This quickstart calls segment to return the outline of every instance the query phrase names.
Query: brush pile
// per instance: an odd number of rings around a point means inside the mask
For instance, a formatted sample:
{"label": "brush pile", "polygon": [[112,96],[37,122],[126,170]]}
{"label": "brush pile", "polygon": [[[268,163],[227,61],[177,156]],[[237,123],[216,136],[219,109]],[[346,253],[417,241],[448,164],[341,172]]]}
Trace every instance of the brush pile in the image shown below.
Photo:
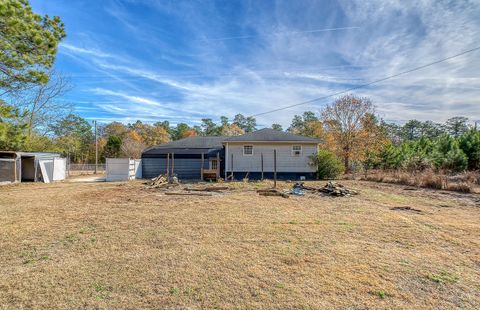
{"label": "brush pile", "polygon": [[319,188],[307,186],[302,183],[295,183],[292,190],[299,191],[318,192],[330,196],[334,196],[338,197],[341,196],[345,197],[346,196],[357,195],[358,193],[357,191],[347,188],[341,184],[329,180],[325,186]]}

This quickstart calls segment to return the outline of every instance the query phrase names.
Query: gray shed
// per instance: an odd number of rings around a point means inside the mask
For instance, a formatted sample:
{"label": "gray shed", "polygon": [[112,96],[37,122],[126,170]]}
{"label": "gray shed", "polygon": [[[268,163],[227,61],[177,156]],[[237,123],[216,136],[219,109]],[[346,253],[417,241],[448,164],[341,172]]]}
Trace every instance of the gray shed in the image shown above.
{"label": "gray shed", "polygon": [[[36,152],[22,152],[0,151],[0,182],[34,182],[41,181],[48,182],[65,178],[65,160],[61,158],[61,155],[56,153]],[[46,175],[44,176],[42,172],[43,168]],[[55,168],[55,163],[57,163],[57,168]]]}
{"label": "gray shed", "polygon": [[[202,176],[202,169],[205,171],[210,170],[219,169],[219,173],[223,173],[223,165],[224,151],[222,142],[226,138],[221,136],[195,136],[152,147],[145,150],[142,154],[142,173],[144,178],[153,178],[161,174],[166,174],[168,164],[171,171],[173,165],[174,174],[180,179],[191,180],[199,180]],[[175,158],[167,164],[167,156]]]}

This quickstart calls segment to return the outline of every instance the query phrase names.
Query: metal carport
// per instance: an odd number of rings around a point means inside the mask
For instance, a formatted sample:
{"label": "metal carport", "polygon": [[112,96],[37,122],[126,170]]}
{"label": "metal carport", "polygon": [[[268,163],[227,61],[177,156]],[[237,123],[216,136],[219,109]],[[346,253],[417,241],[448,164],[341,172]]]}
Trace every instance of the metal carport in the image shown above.
{"label": "metal carport", "polygon": [[[224,151],[222,141],[226,138],[221,136],[213,137],[198,136],[194,137],[190,137],[175,141],[165,144],[152,147],[146,150],[142,154],[142,170],[143,178],[153,178],[161,174],[165,174],[167,170],[167,164],[172,170],[172,163],[174,173],[179,179],[190,180],[200,180],[202,175],[201,169],[211,169],[212,165],[219,165],[220,169],[220,176],[223,172],[224,162]],[[167,156],[171,157],[169,163],[167,163]]]}

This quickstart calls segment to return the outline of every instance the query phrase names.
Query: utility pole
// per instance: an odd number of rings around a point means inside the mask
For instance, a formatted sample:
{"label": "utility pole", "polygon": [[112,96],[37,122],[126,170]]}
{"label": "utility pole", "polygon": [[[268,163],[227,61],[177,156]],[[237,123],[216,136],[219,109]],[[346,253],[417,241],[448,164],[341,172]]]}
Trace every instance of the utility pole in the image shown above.
{"label": "utility pole", "polygon": [[97,130],[97,121],[95,120],[94,119],[95,136],[95,174],[97,174],[98,164],[98,147]]}
{"label": "utility pole", "polygon": [[276,149],[274,149],[274,188],[276,188],[277,182],[277,156]]}

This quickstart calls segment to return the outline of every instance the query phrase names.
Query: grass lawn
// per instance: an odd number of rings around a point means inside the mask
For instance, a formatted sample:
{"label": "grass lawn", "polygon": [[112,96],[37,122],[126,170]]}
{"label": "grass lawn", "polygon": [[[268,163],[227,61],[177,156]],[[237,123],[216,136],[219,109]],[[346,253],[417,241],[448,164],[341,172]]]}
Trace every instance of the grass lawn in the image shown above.
{"label": "grass lawn", "polygon": [[[343,181],[345,185],[360,190],[359,196],[333,198],[313,195],[288,198],[258,196],[254,189],[269,186],[265,183],[231,184],[234,190],[212,197],[188,196],[166,196],[160,190],[147,189],[140,182],[124,183],[90,183],[24,184],[0,187],[0,308],[214,308],[283,309],[288,308],[359,309],[374,308],[409,309],[413,308],[446,309],[453,308],[480,309],[480,196],[427,190],[406,190],[401,186],[363,182]],[[410,207],[417,210],[392,210],[393,207]],[[281,182],[280,187],[289,188],[291,184]]]}

